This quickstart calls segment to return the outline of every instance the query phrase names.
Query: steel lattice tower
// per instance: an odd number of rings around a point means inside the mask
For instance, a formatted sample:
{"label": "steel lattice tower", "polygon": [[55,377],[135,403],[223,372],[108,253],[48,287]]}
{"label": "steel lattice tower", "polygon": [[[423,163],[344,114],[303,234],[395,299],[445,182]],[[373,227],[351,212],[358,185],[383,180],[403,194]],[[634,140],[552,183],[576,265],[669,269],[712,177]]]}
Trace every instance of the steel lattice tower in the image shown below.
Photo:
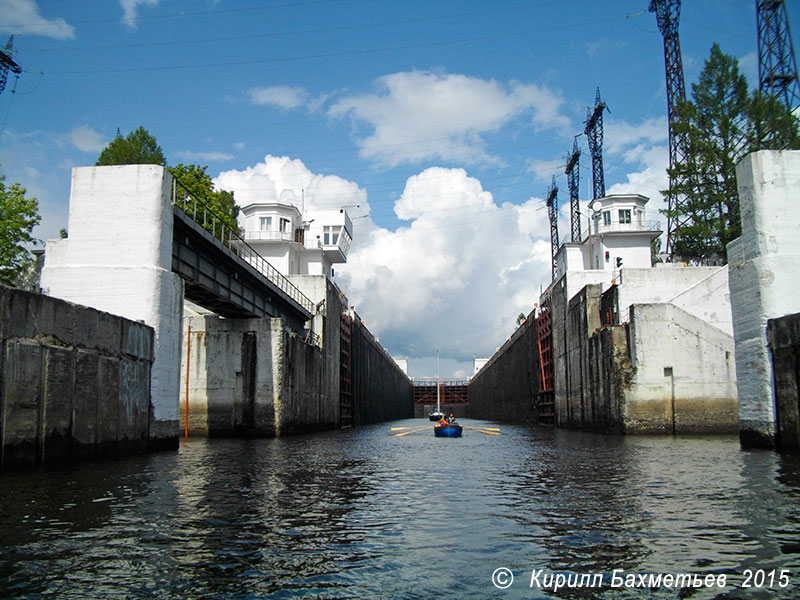
{"label": "steel lattice tower", "polygon": [[[680,0],[651,0],[648,11],[656,13],[658,27],[663,36],[666,76],[667,102],[669,129],[669,166],[672,170],[679,164],[684,164],[687,158],[683,138],[674,131],[674,123],[679,102],[686,99],[685,84],[678,31],[680,12]],[[667,233],[666,254],[671,257],[674,249],[674,241],[679,229],[689,221],[688,216],[674,216],[673,211],[683,207],[685,200],[670,192],[667,197],[669,213],[667,217]],[[675,180],[671,174],[670,179],[670,188],[674,188]]]}
{"label": "steel lattice tower", "polygon": [[571,242],[580,242],[581,233],[580,229],[579,196],[579,160],[581,152],[577,145],[577,137],[574,141],[572,152],[567,155],[567,162],[565,172],[567,177],[570,194],[571,234]]}
{"label": "steel lattice tower", "polygon": [[551,186],[546,201],[550,223],[551,237],[551,244],[552,278],[555,279],[556,271],[556,256],[559,247],[558,228],[558,199],[557,201],[558,188],[555,181],[555,176],[553,176]]}
{"label": "steel lattice tower", "polygon": [[594,110],[587,111],[587,119],[584,133],[587,135],[589,148],[592,159],[593,198],[597,199],[605,196],[605,189],[602,156],[603,134],[603,113],[606,107],[605,103],[601,101],[599,87],[596,94]]}
{"label": "steel lattice tower", "polygon": [[759,71],[759,85],[760,91],[777,99],[791,110],[800,105],[800,87],[789,27],[785,3],[783,0],[756,0],[756,10],[758,37]]}
{"label": "steel lattice tower", "polygon": [[22,68],[11,58],[11,54],[13,42],[13,36],[10,36],[8,41],[4,49],[0,51],[0,93],[2,93],[6,86],[8,71],[10,70],[17,75],[21,74]]}

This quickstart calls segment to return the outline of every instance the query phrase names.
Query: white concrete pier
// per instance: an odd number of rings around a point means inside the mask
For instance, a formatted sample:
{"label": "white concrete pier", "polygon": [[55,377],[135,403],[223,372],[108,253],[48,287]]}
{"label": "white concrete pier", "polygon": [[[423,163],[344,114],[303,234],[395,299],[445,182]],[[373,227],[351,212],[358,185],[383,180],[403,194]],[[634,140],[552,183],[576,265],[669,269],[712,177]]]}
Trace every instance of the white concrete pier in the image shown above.
{"label": "white concrete pier", "polygon": [[800,230],[800,151],[761,151],[746,156],[737,167],[742,233],[740,237],[728,244],[729,278],[736,353],[736,370],[738,383],[740,434],[743,445],[773,447],[776,441],[776,419],[772,361],[767,344],[767,320],[800,311],[800,246],[797,241]]}
{"label": "white concrete pier", "polygon": [[171,271],[173,218],[171,199],[172,175],[160,165],[128,165],[124,166],[83,167],[73,168],[67,239],[48,240],[41,280],[42,293],[145,323],[155,329],[154,361],[152,366],[150,432],[151,442],[157,445],[177,443],[179,409],[179,376],[183,298],[182,280]]}

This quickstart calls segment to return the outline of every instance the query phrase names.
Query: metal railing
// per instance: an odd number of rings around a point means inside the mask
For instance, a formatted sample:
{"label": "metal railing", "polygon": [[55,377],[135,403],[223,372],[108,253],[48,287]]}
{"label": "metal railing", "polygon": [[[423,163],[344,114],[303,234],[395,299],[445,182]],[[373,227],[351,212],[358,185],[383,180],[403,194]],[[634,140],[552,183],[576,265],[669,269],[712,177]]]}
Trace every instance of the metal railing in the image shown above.
{"label": "metal railing", "polygon": [[229,221],[196,196],[177,180],[173,178],[172,196],[171,200],[172,205],[182,210],[185,215],[200,225],[232,252],[247,262],[269,281],[303,308],[313,315],[314,311],[314,303],[245,241],[239,233],[238,227],[232,227]]}
{"label": "metal railing", "polygon": [[246,231],[244,234],[244,239],[252,241],[294,241],[294,234],[291,232],[285,232],[273,230],[258,230],[254,231]]}
{"label": "metal railing", "polygon": [[443,386],[465,386],[469,384],[469,379],[438,379],[434,377],[414,377],[412,379],[414,386],[435,387],[438,383]]}
{"label": "metal railing", "polygon": [[590,234],[594,235],[608,233],[648,231],[661,231],[662,227],[660,222],[655,221],[623,223],[617,221],[609,224],[597,223],[593,224],[591,228],[582,230],[581,240],[585,240]]}

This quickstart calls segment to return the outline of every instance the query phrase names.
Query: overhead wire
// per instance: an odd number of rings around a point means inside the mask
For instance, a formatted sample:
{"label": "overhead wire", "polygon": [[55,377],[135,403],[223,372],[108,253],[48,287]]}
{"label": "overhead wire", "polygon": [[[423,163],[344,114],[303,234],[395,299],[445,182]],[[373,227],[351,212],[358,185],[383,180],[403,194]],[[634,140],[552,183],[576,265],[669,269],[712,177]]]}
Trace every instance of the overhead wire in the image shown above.
{"label": "overhead wire", "polygon": [[513,32],[453,39],[367,49],[343,50],[313,54],[229,61],[196,63],[195,64],[124,67],[105,69],[95,69],[52,71],[48,74],[57,75],[103,74],[137,72],[152,72],[242,66],[287,62],[315,60],[319,59],[348,57],[424,48],[440,47],[482,41],[491,41],[506,38],[523,36],[569,29],[591,25],[598,25],[620,21],[619,17],[610,18],[552,27]]}

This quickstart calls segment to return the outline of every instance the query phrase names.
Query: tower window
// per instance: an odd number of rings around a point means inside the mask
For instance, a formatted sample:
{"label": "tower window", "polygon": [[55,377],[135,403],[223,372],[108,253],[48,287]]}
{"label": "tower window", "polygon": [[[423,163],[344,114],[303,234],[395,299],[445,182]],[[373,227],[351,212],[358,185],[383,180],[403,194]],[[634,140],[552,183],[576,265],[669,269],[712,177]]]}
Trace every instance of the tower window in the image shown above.
{"label": "tower window", "polygon": [[341,230],[341,226],[325,226],[323,230],[323,245],[338,245],[339,235]]}
{"label": "tower window", "polygon": [[631,224],[631,209],[619,209],[619,219],[620,223]]}

